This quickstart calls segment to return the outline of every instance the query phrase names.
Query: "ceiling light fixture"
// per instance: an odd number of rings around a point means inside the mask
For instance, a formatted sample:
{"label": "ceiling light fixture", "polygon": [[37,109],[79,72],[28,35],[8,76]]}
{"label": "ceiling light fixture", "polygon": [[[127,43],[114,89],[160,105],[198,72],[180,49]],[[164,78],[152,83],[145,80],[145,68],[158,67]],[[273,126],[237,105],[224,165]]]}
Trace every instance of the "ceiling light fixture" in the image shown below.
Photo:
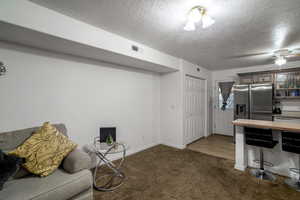
{"label": "ceiling light fixture", "polygon": [[279,66],[281,66],[287,63],[287,61],[284,56],[280,56],[275,59],[275,64]]}
{"label": "ceiling light fixture", "polygon": [[208,15],[206,9],[200,6],[195,6],[190,10],[188,14],[187,19],[186,26],[185,24],[184,30],[189,31],[194,31],[196,28],[196,23],[200,22],[201,20],[202,24],[202,28],[204,28],[204,29],[214,24],[215,22],[215,20]]}
{"label": "ceiling light fixture", "polygon": [[191,21],[188,21],[185,26],[184,29],[184,30],[189,31],[195,31],[196,29],[195,23]]}

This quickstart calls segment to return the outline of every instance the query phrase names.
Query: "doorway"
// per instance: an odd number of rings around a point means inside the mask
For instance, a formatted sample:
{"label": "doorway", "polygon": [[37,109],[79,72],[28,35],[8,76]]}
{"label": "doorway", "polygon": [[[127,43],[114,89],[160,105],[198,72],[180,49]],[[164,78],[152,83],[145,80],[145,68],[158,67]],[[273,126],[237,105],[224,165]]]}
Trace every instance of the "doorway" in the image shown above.
{"label": "doorway", "polygon": [[226,110],[221,110],[223,100],[219,86],[219,82],[228,82],[231,80],[224,81],[223,79],[222,81],[217,81],[215,82],[214,95],[214,102],[215,100],[214,107],[214,133],[216,134],[228,136],[233,136],[234,131],[232,123],[233,119],[233,112],[234,100],[233,98],[234,96],[232,91],[228,99],[227,104]]}
{"label": "doorway", "polygon": [[185,89],[184,112],[184,138],[185,144],[191,143],[205,136],[206,126],[206,107],[207,103],[206,98],[206,80],[186,75],[185,78]]}
{"label": "doorway", "polygon": [[219,86],[219,82],[230,82],[233,80],[223,80],[221,81],[216,81],[214,88],[214,118],[214,134],[207,137],[194,142],[188,145],[187,148],[190,150],[207,154],[212,156],[219,157],[231,160],[234,160],[235,154],[235,145],[233,142],[233,127],[232,123],[233,119],[233,93],[231,93],[229,97],[227,102],[227,106],[225,110],[222,110],[223,100]]}

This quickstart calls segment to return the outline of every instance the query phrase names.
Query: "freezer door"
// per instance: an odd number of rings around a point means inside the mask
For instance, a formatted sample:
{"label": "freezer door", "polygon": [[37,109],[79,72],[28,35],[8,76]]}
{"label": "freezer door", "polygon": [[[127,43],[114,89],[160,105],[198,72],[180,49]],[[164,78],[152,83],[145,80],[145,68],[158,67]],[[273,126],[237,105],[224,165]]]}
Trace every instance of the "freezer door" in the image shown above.
{"label": "freezer door", "polygon": [[234,95],[234,119],[249,119],[249,85],[234,85],[233,89]]}
{"label": "freezer door", "polygon": [[273,85],[271,84],[252,84],[254,85],[250,85],[250,119],[272,120],[273,100]]}

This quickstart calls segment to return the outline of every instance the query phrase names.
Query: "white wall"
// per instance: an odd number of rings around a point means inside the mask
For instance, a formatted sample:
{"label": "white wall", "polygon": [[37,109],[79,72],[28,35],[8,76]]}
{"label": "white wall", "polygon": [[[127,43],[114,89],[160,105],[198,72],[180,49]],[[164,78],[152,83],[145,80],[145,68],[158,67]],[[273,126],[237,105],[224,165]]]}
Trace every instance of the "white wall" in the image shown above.
{"label": "white wall", "polygon": [[0,124],[0,132],[38,126],[47,121],[54,123],[66,123],[70,138],[82,146],[92,142],[94,137],[98,135],[100,126],[117,125],[117,140],[127,142],[131,147],[130,151],[134,152],[159,143],[160,117],[160,75],[142,71],[133,70],[126,68],[88,60],[36,50],[4,43],[0,43],[0,58],[8,67],[8,73],[0,79],[0,97],[1,101]]}
{"label": "white wall", "polygon": [[[180,71],[162,75],[161,78],[161,139],[162,143],[171,146],[178,148],[185,148],[183,127],[184,121],[183,111],[184,105],[184,79],[186,75],[190,75],[196,77],[206,80],[207,84],[206,93],[207,91],[207,101],[206,128],[205,132],[206,136],[210,135],[212,130],[211,99],[212,92],[211,87],[211,72],[202,67],[195,65],[184,60],[181,60],[181,67]],[[201,71],[196,71],[198,67]]]}
{"label": "white wall", "polygon": [[182,87],[181,77],[182,69],[180,72],[176,72],[165,74],[161,76],[161,108],[160,106],[161,112],[161,142],[166,145],[171,146],[178,148],[184,148],[182,141],[182,129],[183,131],[182,117],[183,114],[182,109],[182,91],[181,87]]}
{"label": "white wall", "polygon": [[[91,142],[92,138],[97,135],[99,126],[103,125],[116,125],[118,129],[119,139],[129,143],[133,149],[141,149],[162,142],[175,147],[184,147],[183,140],[183,81],[186,74],[192,75],[207,80],[207,120],[206,135],[211,133],[211,73],[202,67],[200,72],[196,71],[198,66],[114,34],[71,18],[28,1],[10,0],[4,0],[0,8],[0,20],[4,22],[67,40],[145,61],[168,67],[180,71],[160,76],[152,73],[101,63],[94,61],[20,47],[1,43],[0,52],[0,60],[6,63],[9,67],[7,76],[0,78],[1,103],[2,107],[0,115],[0,132],[40,125],[43,121],[62,122],[67,125],[71,138],[81,145]],[[130,50],[132,44],[138,45],[143,51],[137,53]],[[34,11],[34,15],[29,15],[24,10]],[[29,38],[20,38],[25,40]]]}
{"label": "white wall", "polygon": [[6,43],[0,43],[0,58],[8,67],[8,73],[0,79],[1,102],[0,123],[0,132],[26,128],[34,126],[40,126],[45,120],[54,123],[65,123],[73,140],[82,146],[91,142],[98,134],[100,126],[116,125],[118,129],[118,140],[123,141],[129,144],[133,153],[154,145],[162,143],[179,148],[184,148],[183,137],[183,112],[184,76],[188,74],[207,80],[207,125],[206,135],[211,133],[210,107],[211,91],[211,73],[207,70],[182,60],[182,71],[161,75],[140,70],[135,70],[128,68],[55,53],[48,52]]}

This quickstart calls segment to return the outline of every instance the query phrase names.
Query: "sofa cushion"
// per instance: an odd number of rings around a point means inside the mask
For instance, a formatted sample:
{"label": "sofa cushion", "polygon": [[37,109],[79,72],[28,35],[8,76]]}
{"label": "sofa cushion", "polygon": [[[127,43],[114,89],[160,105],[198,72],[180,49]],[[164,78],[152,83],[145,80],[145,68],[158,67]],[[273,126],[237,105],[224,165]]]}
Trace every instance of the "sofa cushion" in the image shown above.
{"label": "sofa cushion", "polygon": [[75,196],[68,200],[94,200],[93,192],[93,188],[91,187],[90,189],[80,193],[81,194],[79,194]]}
{"label": "sofa cushion", "polygon": [[[15,149],[20,145],[27,139],[32,135],[32,133],[37,131],[40,127],[35,127],[31,128],[13,131],[8,132],[0,133],[0,149],[2,149],[4,151],[10,151]],[[64,124],[58,124],[54,125],[58,130],[60,132],[66,136],[67,136],[67,130]]]}
{"label": "sofa cushion", "polygon": [[90,169],[91,167],[91,159],[89,155],[82,150],[77,148],[70,152],[64,160],[62,164],[62,166],[67,172],[71,173],[75,173],[84,169]]}
{"label": "sofa cushion", "polygon": [[69,199],[82,192],[87,190],[91,188],[92,184],[92,176],[90,170],[83,170],[79,172],[74,174],[70,174],[61,169],[57,169],[54,173],[47,177],[42,178],[34,176],[30,176],[25,178],[13,180],[4,185],[3,189],[0,193],[0,200],[48,200],[60,200]]}

